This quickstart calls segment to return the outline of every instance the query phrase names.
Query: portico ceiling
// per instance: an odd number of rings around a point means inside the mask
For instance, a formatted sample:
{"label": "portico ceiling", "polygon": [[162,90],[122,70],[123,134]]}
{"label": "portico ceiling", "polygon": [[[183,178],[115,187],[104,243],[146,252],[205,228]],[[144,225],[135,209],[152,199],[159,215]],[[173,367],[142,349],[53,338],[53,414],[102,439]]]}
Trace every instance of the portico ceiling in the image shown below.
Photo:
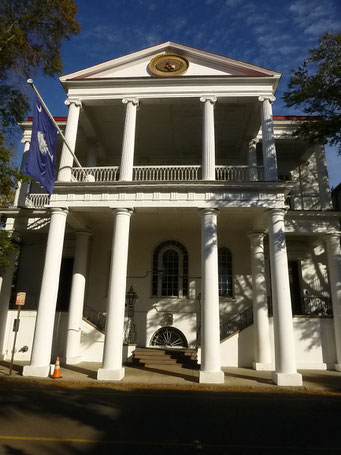
{"label": "portico ceiling", "polygon": [[[158,164],[170,165],[183,164],[200,164],[201,160],[202,140],[202,104],[198,98],[191,99],[143,100],[140,104],[137,114],[135,152],[135,165]],[[246,164],[247,145],[250,139],[257,136],[261,121],[258,103],[252,98],[240,100],[234,99],[219,99],[215,107],[215,121],[216,155],[217,164]],[[107,104],[84,106],[85,113],[104,151],[104,155],[101,159],[101,165],[119,165],[120,161],[125,115],[125,106],[120,102],[112,102]],[[88,127],[81,116],[80,122],[83,128],[77,140],[79,145],[78,151],[80,159],[86,162],[87,146],[83,136],[89,136]]]}

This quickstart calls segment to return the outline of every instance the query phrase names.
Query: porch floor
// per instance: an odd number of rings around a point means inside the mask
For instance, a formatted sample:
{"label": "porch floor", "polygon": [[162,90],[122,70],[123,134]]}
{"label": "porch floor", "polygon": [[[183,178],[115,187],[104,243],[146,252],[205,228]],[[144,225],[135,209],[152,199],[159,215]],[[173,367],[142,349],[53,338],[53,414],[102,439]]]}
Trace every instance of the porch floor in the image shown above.
{"label": "porch floor", "polygon": [[155,368],[143,368],[125,364],[125,376],[119,383],[115,383],[96,380],[97,370],[102,366],[98,362],[85,362],[75,365],[61,365],[61,379],[43,378],[28,378],[21,375],[23,365],[29,362],[15,362],[13,369],[12,376],[9,376],[9,361],[0,361],[0,381],[12,380],[19,381],[41,381],[51,383],[57,383],[74,386],[81,383],[101,387],[129,388],[133,386],[141,388],[154,388],[158,387],[165,388],[191,388],[207,390],[254,391],[261,391],[277,392],[289,390],[316,393],[341,393],[341,373],[335,371],[299,370],[303,377],[303,387],[278,387],[271,382],[271,372],[265,371],[256,371],[252,369],[231,367],[223,368],[225,375],[225,383],[220,385],[198,384],[199,370],[187,369],[177,365],[166,365]]}

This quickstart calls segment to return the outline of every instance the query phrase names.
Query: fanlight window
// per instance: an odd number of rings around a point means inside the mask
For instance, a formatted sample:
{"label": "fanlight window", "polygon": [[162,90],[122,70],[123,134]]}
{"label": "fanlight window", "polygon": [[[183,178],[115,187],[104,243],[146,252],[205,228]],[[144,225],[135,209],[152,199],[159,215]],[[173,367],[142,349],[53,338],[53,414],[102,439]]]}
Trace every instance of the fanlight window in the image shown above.
{"label": "fanlight window", "polygon": [[232,254],[228,248],[219,248],[218,253],[218,261],[219,283],[219,297],[233,297],[232,280]]}
{"label": "fanlight window", "polygon": [[153,257],[153,268],[152,291],[152,296],[177,297],[188,296],[188,254],[186,248],[177,241],[168,241],[162,243],[155,249]]}

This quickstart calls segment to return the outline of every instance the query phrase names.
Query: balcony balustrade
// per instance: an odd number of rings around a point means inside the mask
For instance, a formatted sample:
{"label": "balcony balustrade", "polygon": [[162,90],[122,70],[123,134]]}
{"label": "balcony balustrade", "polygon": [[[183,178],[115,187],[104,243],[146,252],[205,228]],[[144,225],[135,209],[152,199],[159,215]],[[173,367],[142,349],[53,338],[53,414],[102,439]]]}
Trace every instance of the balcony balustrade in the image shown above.
{"label": "balcony balustrade", "polygon": [[[201,165],[174,165],[162,166],[153,165],[149,166],[133,166],[133,182],[158,182],[201,181]],[[245,166],[216,166],[216,181],[240,181],[244,182],[251,181],[259,181],[263,180],[263,166],[257,166],[251,167]],[[101,183],[118,181],[119,177],[119,167],[115,166],[99,167],[77,168],[72,168],[72,182],[94,182]]]}

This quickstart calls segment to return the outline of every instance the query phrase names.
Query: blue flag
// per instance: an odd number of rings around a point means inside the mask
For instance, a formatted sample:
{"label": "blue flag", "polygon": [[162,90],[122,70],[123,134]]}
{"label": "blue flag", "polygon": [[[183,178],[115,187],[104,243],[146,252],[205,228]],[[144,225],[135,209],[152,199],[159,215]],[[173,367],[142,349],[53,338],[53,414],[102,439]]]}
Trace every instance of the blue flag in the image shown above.
{"label": "blue flag", "polygon": [[32,133],[30,145],[23,171],[23,173],[37,180],[46,190],[50,194],[52,193],[56,174],[56,155],[57,129],[41,104],[37,96],[35,96],[33,118]]}

